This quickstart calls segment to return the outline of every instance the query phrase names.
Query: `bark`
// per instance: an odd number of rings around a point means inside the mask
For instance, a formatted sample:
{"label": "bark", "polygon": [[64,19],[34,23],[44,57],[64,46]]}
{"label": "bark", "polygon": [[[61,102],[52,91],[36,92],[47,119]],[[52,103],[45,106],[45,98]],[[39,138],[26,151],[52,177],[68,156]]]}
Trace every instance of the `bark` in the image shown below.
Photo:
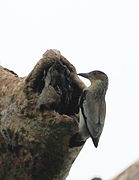
{"label": "bark", "polygon": [[43,57],[36,65],[30,74],[26,77],[22,78],[7,69],[0,66],[0,179],[7,180],[62,180],[66,178],[73,163],[82,147],[78,148],[69,148],[69,141],[72,136],[78,129],[77,125],[78,115],[78,101],[82,91],[85,86],[79,79],[77,75],[76,70],[72,64],[61,55],[59,51],[55,50],[48,50],[43,56]]}
{"label": "bark", "polygon": [[112,180],[139,180],[139,160],[125,170],[119,175]]}

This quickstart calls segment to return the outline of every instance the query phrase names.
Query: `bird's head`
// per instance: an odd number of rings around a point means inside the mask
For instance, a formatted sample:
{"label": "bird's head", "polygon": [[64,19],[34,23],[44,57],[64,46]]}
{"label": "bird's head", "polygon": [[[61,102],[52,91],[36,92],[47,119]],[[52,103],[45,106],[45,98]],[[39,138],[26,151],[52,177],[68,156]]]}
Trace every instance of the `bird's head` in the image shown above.
{"label": "bird's head", "polygon": [[77,74],[79,75],[90,80],[91,81],[91,85],[92,84],[99,81],[108,82],[108,78],[106,74],[105,73],[101,71],[95,70],[96,71],[92,71],[88,73],[81,73]]}

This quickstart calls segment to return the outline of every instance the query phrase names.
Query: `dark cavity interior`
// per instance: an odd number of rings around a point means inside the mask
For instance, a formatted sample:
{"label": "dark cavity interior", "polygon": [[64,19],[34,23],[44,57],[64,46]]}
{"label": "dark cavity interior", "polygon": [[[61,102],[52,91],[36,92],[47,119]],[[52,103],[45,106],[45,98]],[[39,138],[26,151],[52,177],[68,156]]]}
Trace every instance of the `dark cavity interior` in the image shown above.
{"label": "dark cavity interior", "polygon": [[43,111],[47,109],[51,109],[56,110],[59,114],[73,115],[77,113],[78,113],[79,109],[78,105],[80,94],[81,96],[82,90],[79,86],[71,77],[70,72],[66,65],[62,64],[62,62],[60,61],[56,61],[49,69],[47,72],[48,73],[44,72],[44,77],[41,84],[40,85],[41,88],[40,93],[38,100],[38,105],[39,109]]}

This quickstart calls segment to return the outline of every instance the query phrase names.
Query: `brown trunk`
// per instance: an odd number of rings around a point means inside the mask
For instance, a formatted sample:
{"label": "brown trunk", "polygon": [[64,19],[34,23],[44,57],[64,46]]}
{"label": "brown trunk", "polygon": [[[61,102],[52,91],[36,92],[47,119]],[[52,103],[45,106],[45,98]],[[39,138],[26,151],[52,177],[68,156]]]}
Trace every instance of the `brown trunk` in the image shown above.
{"label": "brown trunk", "polygon": [[78,101],[82,90],[85,86],[78,78],[75,68],[61,55],[59,51],[53,50],[49,50],[44,54],[42,59],[38,62],[32,71],[27,77],[23,78],[18,77],[15,73],[0,66],[0,179],[7,180],[14,180],[19,179],[24,180],[64,180],[67,176],[71,166],[81,149],[82,148],[69,148],[69,140],[74,133],[78,130],[77,124],[78,116]]}

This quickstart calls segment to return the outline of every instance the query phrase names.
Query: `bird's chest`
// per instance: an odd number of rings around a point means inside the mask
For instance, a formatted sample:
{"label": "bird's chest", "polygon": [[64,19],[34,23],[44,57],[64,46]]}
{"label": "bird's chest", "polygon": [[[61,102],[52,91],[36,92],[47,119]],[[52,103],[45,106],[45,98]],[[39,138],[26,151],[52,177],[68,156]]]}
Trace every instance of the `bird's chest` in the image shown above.
{"label": "bird's chest", "polygon": [[89,103],[91,99],[97,101],[98,101],[98,102],[103,100],[105,96],[105,92],[104,89],[98,88],[94,88],[96,89],[92,89],[88,90],[87,94],[86,95],[86,99]]}

